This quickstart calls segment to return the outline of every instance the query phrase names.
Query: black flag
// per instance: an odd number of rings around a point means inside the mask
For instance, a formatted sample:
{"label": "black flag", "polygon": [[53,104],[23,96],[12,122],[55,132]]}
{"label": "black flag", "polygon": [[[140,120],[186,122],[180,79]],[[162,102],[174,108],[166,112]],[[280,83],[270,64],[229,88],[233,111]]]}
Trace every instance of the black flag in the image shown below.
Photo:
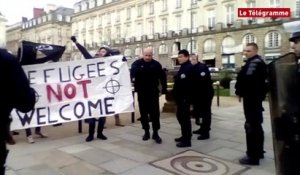
{"label": "black flag", "polygon": [[20,48],[18,50],[18,57],[21,64],[22,65],[27,65],[44,63],[50,61],[57,62],[61,57],[65,50],[65,46],[54,45],[50,44],[37,43],[26,41],[22,41]]}

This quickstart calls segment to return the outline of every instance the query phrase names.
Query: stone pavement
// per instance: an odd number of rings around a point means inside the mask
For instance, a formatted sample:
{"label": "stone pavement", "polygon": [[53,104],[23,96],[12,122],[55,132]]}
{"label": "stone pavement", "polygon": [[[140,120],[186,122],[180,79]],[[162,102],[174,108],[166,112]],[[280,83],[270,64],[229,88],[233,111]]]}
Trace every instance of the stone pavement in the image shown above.
{"label": "stone pavement", "polygon": [[[142,130],[139,122],[132,124],[130,122],[130,114],[121,114],[122,122],[127,125],[124,127],[118,127],[114,126],[114,117],[109,118],[104,134],[108,136],[108,140],[95,140],[89,143],[85,142],[87,126],[84,126],[82,135],[77,133],[77,122],[63,124],[62,126],[56,127],[48,126],[41,129],[48,134],[49,138],[45,139],[36,138],[34,144],[28,144],[23,130],[20,135],[15,137],[17,144],[9,147],[10,153],[7,162],[7,175],[101,175],[111,175],[115,174],[122,175],[170,175],[174,174],[181,175],[207,174],[211,175],[236,174],[248,175],[257,174],[270,175],[275,173],[272,139],[270,122],[269,107],[267,102],[264,103],[265,110],[264,117],[265,145],[266,154],[260,166],[242,166],[238,164],[238,159],[244,155],[245,149],[244,117],[241,103],[238,103],[236,98],[232,97],[222,97],[220,100],[220,107],[216,107],[216,101],[213,102],[213,115],[211,135],[211,139],[202,141],[197,140],[197,135],[193,136],[192,145],[189,149],[181,148],[176,148],[174,138],[180,136],[180,129],[177,121],[173,113],[162,113],[160,134],[163,140],[162,144],[157,144],[152,140],[146,141],[142,141],[143,130]],[[198,129],[198,127],[193,122],[193,129]],[[163,105],[163,97],[161,102]]]}

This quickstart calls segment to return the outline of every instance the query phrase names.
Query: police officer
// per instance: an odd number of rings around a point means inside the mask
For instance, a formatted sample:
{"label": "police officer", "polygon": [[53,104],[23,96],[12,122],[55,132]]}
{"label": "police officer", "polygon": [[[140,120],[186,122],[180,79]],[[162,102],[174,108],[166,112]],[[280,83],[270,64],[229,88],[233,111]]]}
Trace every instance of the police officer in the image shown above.
{"label": "police officer", "polygon": [[239,160],[240,164],[255,165],[259,165],[259,161],[263,156],[264,132],[262,127],[263,119],[263,111],[262,102],[265,98],[267,91],[266,82],[267,72],[267,68],[265,63],[262,59],[257,53],[258,52],[258,48],[257,44],[253,43],[248,43],[244,51],[244,54],[247,60],[245,64],[242,68],[238,75],[236,85],[236,95],[243,99],[243,104],[244,112],[246,120],[245,125],[246,136],[247,150],[247,155]]}
{"label": "police officer", "polygon": [[201,116],[202,120],[200,123],[200,129],[192,132],[195,134],[199,134],[198,139],[198,140],[202,140],[209,139],[210,135],[209,134],[211,123],[211,106],[214,93],[214,88],[213,90],[212,82],[209,69],[208,68],[204,63],[200,63],[198,60],[196,55],[192,55],[190,61],[191,59],[191,63],[194,65],[193,76],[193,96],[192,100],[194,115],[196,120],[200,118]]}
{"label": "police officer", "polygon": [[300,31],[293,33],[291,39],[290,37],[289,41],[293,42],[292,48],[294,51],[294,52],[299,59],[300,57]]}
{"label": "police officer", "polygon": [[0,175],[5,175],[5,167],[4,167],[8,151],[6,148],[6,144],[5,142],[9,133],[7,128],[9,125],[10,119],[9,117],[13,107],[22,112],[28,112],[34,108],[35,100],[35,91],[29,86],[29,82],[21,66],[18,62],[16,58],[5,50],[0,48],[0,81],[2,82],[0,99],[1,103],[0,114],[1,118],[0,119]]}
{"label": "police officer", "polygon": [[138,101],[141,118],[140,120],[143,128],[145,132],[142,139],[145,141],[150,138],[150,134],[149,129],[150,129],[149,122],[149,118],[151,119],[153,132],[152,138],[156,143],[160,144],[162,141],[157,131],[160,129],[160,122],[159,117],[160,119],[159,98],[159,82],[162,87],[162,94],[166,94],[167,90],[166,75],[162,68],[161,64],[157,61],[153,59],[153,53],[151,48],[146,48],[143,52],[143,57],[137,60],[132,64],[131,69],[131,76],[133,80],[134,84],[134,88],[138,95]]}
{"label": "police officer", "polygon": [[192,90],[190,89],[193,85],[193,66],[190,61],[189,58],[189,52],[186,50],[180,50],[178,54],[178,58],[177,59],[180,65],[181,65],[179,70],[175,76],[174,79],[173,95],[176,103],[177,105],[177,109],[176,116],[181,128],[181,134],[182,136],[178,138],[175,138],[175,142],[179,142],[175,145],[178,147],[190,147],[191,145],[191,141],[192,133],[190,115],[190,109],[192,98]]}

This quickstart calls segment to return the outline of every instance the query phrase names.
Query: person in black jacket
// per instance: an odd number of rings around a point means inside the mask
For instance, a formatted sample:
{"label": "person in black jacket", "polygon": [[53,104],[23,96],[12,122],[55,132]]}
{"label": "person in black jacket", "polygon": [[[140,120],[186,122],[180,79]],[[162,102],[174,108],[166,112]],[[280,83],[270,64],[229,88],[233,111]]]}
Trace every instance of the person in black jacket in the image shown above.
{"label": "person in black jacket", "polygon": [[192,130],[191,125],[190,112],[190,108],[192,101],[192,89],[190,89],[193,85],[193,66],[190,61],[189,58],[189,52],[186,50],[180,50],[178,54],[178,61],[181,66],[174,78],[173,96],[177,105],[177,109],[176,116],[181,128],[181,132],[182,136],[178,138],[175,138],[175,141],[179,143],[176,144],[177,147],[190,147],[191,145]]}
{"label": "person in black jacket", "polygon": [[263,108],[262,103],[265,98],[267,91],[266,79],[267,75],[267,68],[265,63],[259,55],[257,54],[258,50],[258,46],[254,43],[250,43],[245,47],[244,53],[247,59],[245,64],[242,68],[238,75],[236,85],[236,94],[239,98],[243,98],[243,104],[244,112],[246,120],[245,125],[247,148],[247,155],[238,161],[242,164],[255,165],[259,165],[259,160],[263,157],[264,149],[263,151],[264,137],[264,132],[262,127],[263,119],[263,113],[262,115]]}
{"label": "person in black jacket", "polygon": [[167,90],[166,75],[162,68],[161,64],[157,61],[153,59],[153,54],[152,49],[146,48],[143,52],[143,58],[137,60],[132,64],[131,69],[131,77],[134,83],[134,88],[138,95],[138,101],[141,118],[141,123],[143,128],[145,132],[143,138],[144,142],[150,138],[150,133],[149,118],[151,119],[153,132],[152,138],[158,143],[160,144],[162,141],[157,131],[160,129],[160,124],[159,93],[159,82],[162,87],[162,94],[166,94]]}
{"label": "person in black jacket", "polygon": [[196,121],[198,120],[201,116],[202,120],[200,123],[200,129],[192,132],[195,134],[199,134],[198,139],[198,140],[202,140],[209,139],[210,135],[209,134],[211,123],[211,106],[214,93],[214,88],[213,90],[212,82],[209,69],[208,68],[204,63],[200,63],[195,55],[191,57],[191,62],[194,66],[192,67],[194,68],[193,73],[193,78],[194,82],[192,88],[193,86],[193,97],[192,101],[193,109],[193,113],[195,117]]}
{"label": "person in black jacket", "polygon": [[29,86],[29,82],[21,66],[18,62],[16,58],[5,50],[0,48],[0,80],[2,83],[2,89],[0,97],[1,104],[0,113],[1,118],[0,119],[0,175],[5,175],[5,163],[8,152],[6,145],[6,140],[10,133],[8,129],[10,121],[10,114],[13,108],[15,108],[22,112],[28,112],[34,108],[35,102],[35,91]]}
{"label": "person in black jacket", "polygon": [[[85,59],[90,59],[103,57],[110,56],[110,52],[109,48],[105,47],[100,47],[98,51],[94,57],[80,44],[77,41],[75,36],[72,36],[71,39],[76,45],[77,47],[83,55]],[[107,138],[103,133],[104,126],[106,121],[106,117],[101,117],[98,119],[97,138],[98,138],[102,140],[107,140]],[[85,120],[89,123],[89,133],[86,139],[86,142],[90,142],[90,141],[94,140],[94,136],[96,124],[96,119],[94,118],[93,118]]]}

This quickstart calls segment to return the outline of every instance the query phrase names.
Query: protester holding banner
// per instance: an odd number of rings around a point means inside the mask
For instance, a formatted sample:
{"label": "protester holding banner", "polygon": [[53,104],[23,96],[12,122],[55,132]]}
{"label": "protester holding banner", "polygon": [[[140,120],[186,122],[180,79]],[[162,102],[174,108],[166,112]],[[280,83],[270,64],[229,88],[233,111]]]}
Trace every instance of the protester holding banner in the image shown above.
{"label": "protester holding banner", "polygon": [[4,49],[0,49],[0,81],[3,83],[1,88],[2,88],[0,100],[2,105],[0,111],[1,120],[0,125],[0,169],[0,175],[5,175],[5,167],[4,167],[8,151],[6,148],[6,140],[9,133],[7,127],[9,126],[10,118],[9,118],[11,111],[15,108],[22,112],[28,112],[34,108],[35,100],[35,91],[29,86],[29,82],[20,64],[18,63],[16,58]]}
{"label": "protester holding banner", "polygon": [[152,125],[153,133],[152,137],[159,145],[162,141],[157,131],[160,129],[160,124],[159,93],[159,83],[162,87],[162,94],[166,94],[167,90],[166,75],[162,68],[161,64],[157,61],[153,59],[153,54],[152,49],[146,48],[143,52],[143,58],[137,60],[132,64],[131,71],[131,78],[133,79],[135,91],[137,92],[138,96],[138,100],[142,126],[145,132],[143,138],[144,142],[150,138],[150,134],[149,129],[150,129],[149,122],[149,116],[153,124]]}
{"label": "protester holding banner", "polygon": [[264,143],[264,132],[262,127],[263,119],[263,108],[262,103],[265,98],[267,91],[266,79],[267,77],[267,67],[265,63],[262,58],[258,54],[258,48],[257,44],[253,43],[248,43],[244,51],[244,54],[247,59],[245,64],[242,68],[237,77],[237,81],[235,86],[236,90],[236,95],[243,99],[243,104],[245,119],[246,119],[244,127],[246,132],[247,155],[239,160],[240,164],[253,165],[259,165],[259,160],[264,157],[264,149],[263,151]]}
{"label": "protester holding banner", "polygon": [[[92,57],[88,52],[82,45],[78,43],[75,36],[72,36],[71,39],[76,45],[77,47],[83,55],[84,55],[85,59],[90,59],[104,57],[110,56],[110,53],[108,48],[104,47],[99,48],[98,52],[96,53],[95,57]],[[98,119],[97,138],[98,138],[102,140],[107,140],[107,138],[103,133],[104,126],[106,121],[106,117],[101,117]],[[95,127],[96,119],[94,118],[93,118],[85,120],[89,123],[89,133],[87,138],[86,139],[87,142],[89,142],[93,140],[94,138]]]}

